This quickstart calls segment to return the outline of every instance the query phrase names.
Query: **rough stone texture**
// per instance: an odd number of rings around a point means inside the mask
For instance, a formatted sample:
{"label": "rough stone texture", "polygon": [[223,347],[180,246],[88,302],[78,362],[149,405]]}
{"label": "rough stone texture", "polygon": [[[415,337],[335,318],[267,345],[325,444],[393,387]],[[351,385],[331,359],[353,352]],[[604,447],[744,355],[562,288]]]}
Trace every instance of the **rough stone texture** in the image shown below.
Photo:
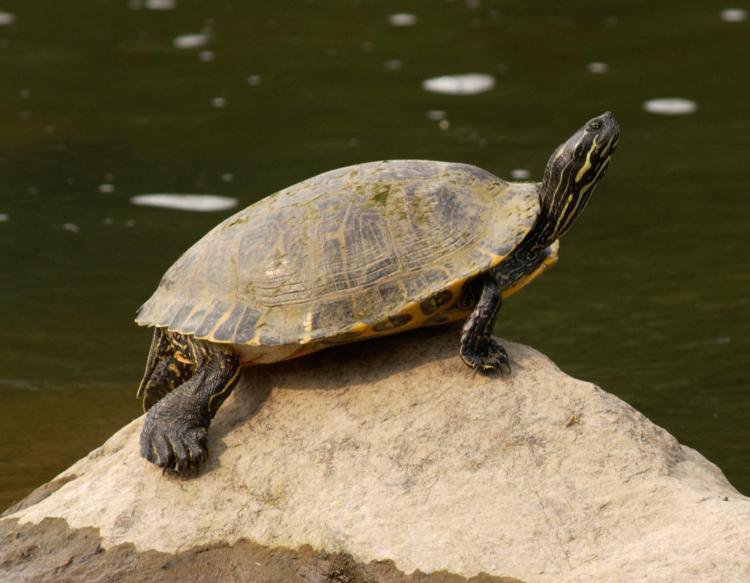
{"label": "rough stone texture", "polygon": [[47,518],[37,525],[26,524],[19,526],[15,519],[0,522],[0,576],[3,583],[23,582],[28,583],[165,583],[178,582],[201,583],[232,583],[236,582],[267,583],[524,583],[516,579],[481,574],[470,578],[444,572],[425,574],[419,571],[406,575],[395,567],[392,561],[374,561],[367,564],[357,563],[348,554],[317,551],[308,546],[291,549],[265,547],[243,540],[231,545],[221,544],[200,546],[175,554],[136,550],[130,542],[103,549],[98,531],[92,528],[70,529],[61,518]]}
{"label": "rough stone texture", "polygon": [[[715,466],[611,394],[561,373],[546,357],[528,347],[507,343],[515,373],[506,379],[475,376],[457,358],[457,329],[428,330],[337,348],[296,361],[246,370],[243,382],[219,413],[210,434],[211,459],[198,478],[183,480],[164,475],[137,455],[141,418],[122,430],[0,521],[0,580],[35,580],[43,572],[62,577],[66,570],[104,554],[130,563],[130,581],[150,565],[163,575],[159,560],[201,573],[202,554],[227,570],[233,562],[215,557],[285,556],[301,578],[225,574],[226,580],[271,581],[474,581],[497,581],[510,576],[529,582],[750,582],[750,500],[738,494]],[[51,551],[85,534],[94,544],[66,558]],[[331,556],[351,570],[336,576]]]}

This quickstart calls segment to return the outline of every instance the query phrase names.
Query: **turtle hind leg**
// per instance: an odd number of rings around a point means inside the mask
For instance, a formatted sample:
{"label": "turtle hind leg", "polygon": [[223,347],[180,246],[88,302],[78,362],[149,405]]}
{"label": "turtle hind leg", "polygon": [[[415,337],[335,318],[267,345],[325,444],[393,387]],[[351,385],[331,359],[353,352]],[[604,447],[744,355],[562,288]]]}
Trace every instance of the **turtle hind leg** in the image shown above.
{"label": "turtle hind leg", "polygon": [[186,336],[168,331],[162,328],[155,328],[147,360],[145,372],[137,392],[137,398],[142,399],[143,409],[147,411],[167,394],[189,379],[195,372],[195,358],[191,343]]}
{"label": "turtle hind leg", "polygon": [[185,382],[170,392],[148,410],[140,438],[141,456],[165,470],[173,470],[182,475],[196,470],[207,457],[207,433],[211,420],[222,403],[229,395],[238,381],[240,370],[239,357],[228,348],[186,337],[197,357],[194,374]]}
{"label": "turtle hind leg", "polygon": [[494,322],[502,302],[500,286],[495,278],[490,274],[486,274],[481,278],[482,286],[480,295],[476,306],[463,327],[460,343],[460,355],[465,364],[479,372],[488,372],[499,371],[503,374],[510,374],[510,368],[509,359],[506,350],[492,338]]}

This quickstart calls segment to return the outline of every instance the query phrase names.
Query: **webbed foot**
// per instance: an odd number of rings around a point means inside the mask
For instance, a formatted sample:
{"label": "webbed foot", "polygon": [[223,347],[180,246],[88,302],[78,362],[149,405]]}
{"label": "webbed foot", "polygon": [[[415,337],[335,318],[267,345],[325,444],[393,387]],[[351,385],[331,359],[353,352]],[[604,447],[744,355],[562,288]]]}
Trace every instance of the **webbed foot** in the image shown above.
{"label": "webbed foot", "polygon": [[461,357],[464,363],[476,371],[486,374],[499,371],[501,375],[509,375],[511,372],[510,361],[507,353],[503,346],[490,337],[483,348],[473,352],[467,350],[461,352]]}
{"label": "webbed foot", "polygon": [[183,414],[173,414],[168,408],[164,406],[166,398],[149,410],[140,437],[140,451],[142,456],[165,471],[171,470],[183,476],[195,473],[208,456],[207,441],[207,422],[205,425],[199,420]]}
{"label": "webbed foot", "polygon": [[[149,408],[140,437],[140,452],[142,456],[165,471],[172,471],[184,477],[195,473],[208,456],[207,435],[211,420],[223,402],[231,393],[239,377],[239,357],[229,349],[223,346],[195,340],[188,336],[178,336],[170,332],[174,337],[169,347],[176,355],[179,349],[189,351],[195,367],[174,378],[182,379],[190,372],[189,379],[165,394],[153,393],[160,399]],[[151,359],[163,359],[171,356],[167,354],[150,355],[146,378],[148,382],[160,363],[152,364]],[[143,391],[144,400],[148,404],[152,391]]]}

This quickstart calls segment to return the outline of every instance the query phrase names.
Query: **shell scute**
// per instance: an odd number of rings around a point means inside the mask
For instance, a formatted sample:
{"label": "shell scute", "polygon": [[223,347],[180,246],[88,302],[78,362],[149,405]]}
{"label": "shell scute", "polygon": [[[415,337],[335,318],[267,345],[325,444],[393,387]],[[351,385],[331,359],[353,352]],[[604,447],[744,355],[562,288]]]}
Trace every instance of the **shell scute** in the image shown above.
{"label": "shell scute", "polygon": [[454,298],[454,293],[450,290],[441,290],[419,303],[421,312],[425,315],[432,315],[442,307],[448,305]]}
{"label": "shell scute", "polygon": [[195,334],[196,338],[204,338],[210,335],[211,333],[216,327],[220,319],[228,313],[229,302],[222,300],[216,300],[211,309],[199,325],[196,327]]}
{"label": "shell scute", "polygon": [[216,341],[223,342],[234,341],[235,330],[245,310],[245,307],[239,304],[235,304],[223,322],[218,326],[210,337]]}
{"label": "shell scute", "polygon": [[249,343],[256,336],[256,326],[263,312],[251,306],[246,306],[240,319],[239,317],[237,323],[233,336],[232,341],[239,344]]}

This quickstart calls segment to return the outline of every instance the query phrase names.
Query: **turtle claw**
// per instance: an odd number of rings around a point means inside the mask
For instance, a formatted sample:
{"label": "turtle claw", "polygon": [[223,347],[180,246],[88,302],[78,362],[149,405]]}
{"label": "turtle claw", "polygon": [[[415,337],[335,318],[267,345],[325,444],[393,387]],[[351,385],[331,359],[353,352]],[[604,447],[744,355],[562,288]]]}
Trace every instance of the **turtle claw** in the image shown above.
{"label": "turtle claw", "polygon": [[159,416],[158,405],[148,411],[140,439],[141,455],[150,462],[162,468],[163,473],[174,472],[183,477],[195,473],[203,462],[207,459],[207,430],[202,425],[196,424],[184,419],[170,419],[167,415]]}
{"label": "turtle claw", "polygon": [[503,376],[509,375],[511,371],[510,363],[508,355],[505,349],[498,343],[494,339],[490,338],[483,350],[472,353],[465,353],[461,355],[464,362],[475,371],[486,375],[491,374],[497,371]]}

